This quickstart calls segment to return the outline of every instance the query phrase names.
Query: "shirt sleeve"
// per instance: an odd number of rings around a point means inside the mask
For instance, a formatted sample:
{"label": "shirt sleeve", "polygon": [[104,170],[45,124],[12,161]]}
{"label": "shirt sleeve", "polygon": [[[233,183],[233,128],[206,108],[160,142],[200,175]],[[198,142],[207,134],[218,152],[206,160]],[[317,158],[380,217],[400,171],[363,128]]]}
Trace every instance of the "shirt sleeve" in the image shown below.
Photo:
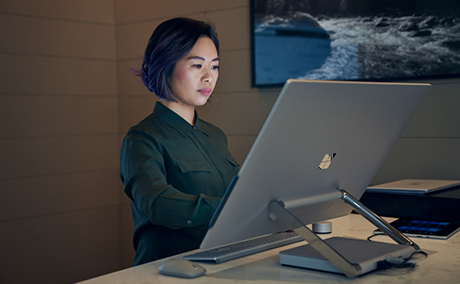
{"label": "shirt sleeve", "polygon": [[125,192],[132,201],[132,204],[154,224],[166,226],[172,228],[191,227],[209,223],[216,209],[220,202],[221,198],[208,196],[201,194],[196,195],[185,193],[175,188],[167,182],[164,160],[162,153],[164,147],[149,135],[144,133],[131,133],[125,137],[121,148],[120,159],[120,172],[121,178],[125,186]]}

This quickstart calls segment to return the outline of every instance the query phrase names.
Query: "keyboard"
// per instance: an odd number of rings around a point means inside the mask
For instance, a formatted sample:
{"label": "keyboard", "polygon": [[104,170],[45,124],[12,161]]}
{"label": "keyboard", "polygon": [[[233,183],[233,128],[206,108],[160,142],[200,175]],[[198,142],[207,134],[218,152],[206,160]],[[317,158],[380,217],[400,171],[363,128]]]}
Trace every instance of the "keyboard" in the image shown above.
{"label": "keyboard", "polygon": [[252,239],[207,250],[184,256],[181,258],[194,261],[209,261],[217,263],[220,263],[239,258],[249,255],[297,242],[304,240],[294,232],[281,232]]}

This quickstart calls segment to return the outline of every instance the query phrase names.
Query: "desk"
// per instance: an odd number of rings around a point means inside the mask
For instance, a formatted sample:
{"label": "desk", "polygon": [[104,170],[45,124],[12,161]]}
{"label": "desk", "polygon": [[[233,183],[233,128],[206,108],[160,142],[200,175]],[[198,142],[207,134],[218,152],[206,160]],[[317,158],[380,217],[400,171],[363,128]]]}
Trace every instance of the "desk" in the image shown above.
{"label": "desk", "polygon": [[[441,283],[445,284],[460,283],[460,232],[446,240],[441,240],[414,238],[415,242],[420,245],[422,249],[429,254],[428,258],[420,258],[418,267],[413,270],[399,269],[376,271],[356,278],[350,279],[343,275],[283,266],[278,264],[278,252],[304,243],[299,243],[290,245],[220,264],[199,263],[207,269],[206,275],[193,279],[184,279],[160,275],[158,271],[159,266],[167,259],[159,260],[85,281],[80,283],[82,284],[163,283],[173,284],[180,283],[273,283],[364,283],[368,284],[377,283]],[[332,220],[333,224],[333,232],[322,237],[327,238],[332,236],[351,237],[364,239],[371,235],[375,227],[359,215],[351,214],[350,215]],[[392,242],[387,236],[377,236],[372,240]]]}

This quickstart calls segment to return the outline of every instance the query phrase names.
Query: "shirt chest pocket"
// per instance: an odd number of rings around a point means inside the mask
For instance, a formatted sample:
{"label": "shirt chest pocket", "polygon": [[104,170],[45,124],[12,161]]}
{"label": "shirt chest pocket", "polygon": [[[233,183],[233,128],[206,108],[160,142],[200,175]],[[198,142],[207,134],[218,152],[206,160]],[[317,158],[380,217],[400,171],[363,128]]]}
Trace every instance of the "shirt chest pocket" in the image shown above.
{"label": "shirt chest pocket", "polygon": [[177,165],[178,165],[180,171],[185,174],[185,173],[200,172],[212,172],[212,170],[209,164],[205,162],[201,162],[199,161],[195,162],[191,162],[177,161]]}
{"label": "shirt chest pocket", "polygon": [[230,155],[226,157],[226,159],[229,163],[230,162],[231,165],[235,167],[239,167],[239,165],[237,161],[233,158],[234,157]]}

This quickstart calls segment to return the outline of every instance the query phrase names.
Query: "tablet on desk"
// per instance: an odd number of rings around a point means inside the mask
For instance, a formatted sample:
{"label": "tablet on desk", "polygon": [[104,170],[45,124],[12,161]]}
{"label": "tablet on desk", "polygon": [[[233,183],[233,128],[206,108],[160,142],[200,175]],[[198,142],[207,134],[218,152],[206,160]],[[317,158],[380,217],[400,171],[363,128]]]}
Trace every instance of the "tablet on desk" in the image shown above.
{"label": "tablet on desk", "polygon": [[[436,239],[447,239],[460,230],[460,222],[433,221],[416,219],[406,219],[402,218],[391,222],[392,226],[405,235],[409,237],[431,238]],[[378,229],[373,232],[376,234],[385,234]]]}

